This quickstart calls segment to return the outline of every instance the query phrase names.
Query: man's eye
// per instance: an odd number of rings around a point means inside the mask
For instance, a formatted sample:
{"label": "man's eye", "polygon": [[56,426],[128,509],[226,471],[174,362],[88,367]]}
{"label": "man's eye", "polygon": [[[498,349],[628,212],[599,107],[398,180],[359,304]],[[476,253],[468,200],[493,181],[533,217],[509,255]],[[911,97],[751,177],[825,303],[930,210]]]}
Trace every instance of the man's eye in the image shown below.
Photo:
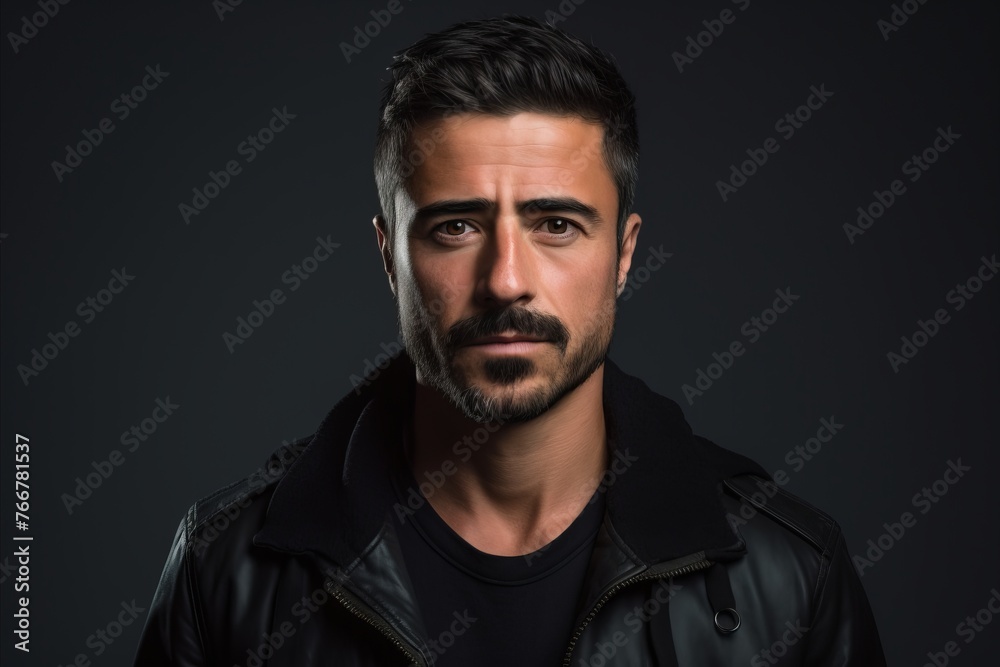
{"label": "man's eye", "polygon": [[570,229],[570,224],[567,220],[559,218],[553,218],[545,221],[544,225],[547,231],[554,234],[559,235],[565,234]]}
{"label": "man's eye", "polygon": [[445,234],[451,236],[460,236],[466,233],[470,227],[462,220],[451,220],[440,224],[437,228]]}

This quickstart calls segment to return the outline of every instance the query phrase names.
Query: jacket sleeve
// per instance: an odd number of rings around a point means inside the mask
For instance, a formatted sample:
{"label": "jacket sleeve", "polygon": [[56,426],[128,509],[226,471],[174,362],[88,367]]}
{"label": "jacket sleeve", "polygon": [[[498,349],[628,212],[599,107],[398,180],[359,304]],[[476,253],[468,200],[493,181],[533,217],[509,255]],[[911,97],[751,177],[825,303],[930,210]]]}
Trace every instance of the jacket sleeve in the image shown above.
{"label": "jacket sleeve", "polygon": [[195,555],[190,540],[195,510],[192,506],[178,527],[149,610],[149,614],[141,636],[134,663],[135,667],[186,667],[203,666],[208,664],[204,647],[201,604],[195,583],[194,568]]}
{"label": "jacket sleeve", "polygon": [[853,565],[842,533],[837,529],[835,536],[835,541],[828,572],[821,583],[812,624],[808,631],[805,664],[818,667],[884,667],[886,662],[873,613],[859,577]]}

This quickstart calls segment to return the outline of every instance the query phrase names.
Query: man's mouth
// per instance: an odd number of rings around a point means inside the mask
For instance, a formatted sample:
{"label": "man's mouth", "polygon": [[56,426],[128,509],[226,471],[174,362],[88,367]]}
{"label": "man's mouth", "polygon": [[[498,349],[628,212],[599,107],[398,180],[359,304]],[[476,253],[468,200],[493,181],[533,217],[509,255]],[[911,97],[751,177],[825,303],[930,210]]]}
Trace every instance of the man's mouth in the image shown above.
{"label": "man's mouth", "polygon": [[487,345],[523,343],[534,343],[549,342],[544,337],[520,334],[504,334],[502,335],[487,336],[474,339],[467,343],[468,346],[481,345]]}

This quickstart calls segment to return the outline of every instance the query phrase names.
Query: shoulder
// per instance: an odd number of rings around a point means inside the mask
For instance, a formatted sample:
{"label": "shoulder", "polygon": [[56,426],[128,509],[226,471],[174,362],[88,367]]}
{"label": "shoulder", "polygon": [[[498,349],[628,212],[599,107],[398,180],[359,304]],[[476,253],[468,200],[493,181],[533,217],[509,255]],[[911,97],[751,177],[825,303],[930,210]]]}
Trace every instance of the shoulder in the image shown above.
{"label": "shoulder", "polygon": [[751,474],[733,476],[722,483],[728,515],[736,531],[745,542],[746,555],[730,565],[738,596],[751,613],[769,614],[777,624],[794,619],[795,626],[810,635],[802,656],[803,664],[817,664],[833,655],[852,664],[886,665],[874,617],[839,524],[827,513],[781,488],[769,478]]}
{"label": "shoulder", "polygon": [[[747,533],[754,532],[788,536],[809,546],[820,555],[825,554],[840,536],[840,527],[830,515],[791,493],[775,482],[762,466],[755,461],[733,451],[723,448],[703,436],[693,435],[694,440],[701,449],[718,482],[727,518],[734,531],[746,537]],[[763,516],[763,522],[754,521]]]}
{"label": "shoulder", "polygon": [[833,571],[849,569],[844,538],[839,524],[828,514],[779,486],[769,478],[754,474],[740,474],[722,480],[723,503],[729,523],[745,545],[746,552],[736,569],[749,579],[759,581],[784,580],[783,591],[788,603],[795,603],[786,611],[805,608],[814,610]]}
{"label": "shoulder", "polygon": [[840,526],[830,515],[782,488],[769,478],[754,474],[742,474],[723,479],[723,490],[731,500],[726,504],[731,524],[745,532],[742,528],[761,515],[770,523],[795,536],[810,546],[821,555],[827,555],[841,532]]}
{"label": "shoulder", "polygon": [[254,534],[262,527],[272,493],[292,464],[305,449],[312,437],[308,436],[283,445],[270,455],[266,462],[251,474],[224,487],[197,501],[189,508],[182,521],[178,537],[183,540],[186,555],[204,566],[208,560],[217,561],[220,565],[238,552],[251,547]]}
{"label": "shoulder", "polygon": [[142,663],[160,664],[164,654],[188,664],[214,664],[225,662],[217,657],[230,654],[233,647],[246,647],[259,640],[259,626],[253,623],[233,624],[229,606],[235,600],[259,600],[266,609],[273,605],[274,581],[286,564],[273,551],[254,545],[254,537],[261,528],[275,488],[308,442],[308,438],[283,445],[254,473],[199,500],[189,508],[180,522],[150,606],[137,660]]}

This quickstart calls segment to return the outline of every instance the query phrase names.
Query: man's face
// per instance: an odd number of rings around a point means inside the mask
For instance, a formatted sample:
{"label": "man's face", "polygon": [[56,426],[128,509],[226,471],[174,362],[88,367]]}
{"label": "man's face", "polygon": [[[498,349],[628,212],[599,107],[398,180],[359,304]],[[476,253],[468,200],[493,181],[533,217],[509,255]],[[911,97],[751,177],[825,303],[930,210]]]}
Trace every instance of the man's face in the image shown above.
{"label": "man's face", "polygon": [[390,252],[381,218],[376,218],[379,241],[398,303],[400,327],[408,353],[416,365],[418,382],[438,389],[474,421],[526,421],[537,416],[588,378],[603,362],[612,338],[616,299],[627,274],[640,221],[634,213],[627,222],[620,262],[616,246],[617,190],[601,155],[603,128],[580,118],[521,112],[507,117],[463,113],[419,127],[414,133],[412,146],[419,147],[423,161],[396,195],[397,221]]}

